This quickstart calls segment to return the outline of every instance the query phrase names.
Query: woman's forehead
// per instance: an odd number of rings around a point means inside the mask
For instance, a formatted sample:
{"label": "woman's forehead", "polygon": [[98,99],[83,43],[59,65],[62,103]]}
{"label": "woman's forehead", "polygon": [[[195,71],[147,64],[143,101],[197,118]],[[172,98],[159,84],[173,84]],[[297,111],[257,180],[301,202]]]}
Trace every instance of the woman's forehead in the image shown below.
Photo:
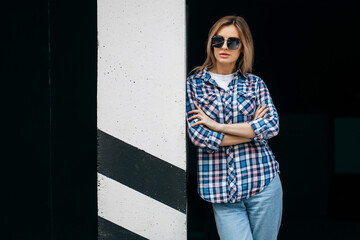
{"label": "woman's forehead", "polygon": [[238,30],[234,25],[224,25],[226,26],[222,26],[217,32],[216,35],[220,35],[227,38],[232,37],[240,38]]}

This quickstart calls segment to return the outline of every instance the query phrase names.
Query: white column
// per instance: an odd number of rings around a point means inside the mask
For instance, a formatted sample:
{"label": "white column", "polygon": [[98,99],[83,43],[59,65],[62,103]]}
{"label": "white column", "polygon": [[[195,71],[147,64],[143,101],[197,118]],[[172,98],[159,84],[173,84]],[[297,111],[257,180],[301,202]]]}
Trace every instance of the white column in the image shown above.
{"label": "white column", "polygon": [[[154,157],[184,171],[186,170],[186,155],[185,98],[186,61],[185,22],[185,0],[98,0],[98,92],[97,99],[98,129],[107,134],[145,152]],[[165,239],[158,230],[166,228],[167,239],[186,239],[186,216],[184,212],[179,211],[145,195],[99,173],[98,200],[99,216],[136,234],[149,239]],[[167,220],[172,213],[171,228]],[[153,212],[163,208],[164,214]],[[143,211],[131,211],[135,208],[141,208]],[[136,196],[135,202],[128,196]],[[144,179],[134,179],[134,181],[141,181]],[[146,206],[154,206],[151,210]],[[122,156],[118,156],[121,162]],[[98,165],[102,164],[99,159]]]}

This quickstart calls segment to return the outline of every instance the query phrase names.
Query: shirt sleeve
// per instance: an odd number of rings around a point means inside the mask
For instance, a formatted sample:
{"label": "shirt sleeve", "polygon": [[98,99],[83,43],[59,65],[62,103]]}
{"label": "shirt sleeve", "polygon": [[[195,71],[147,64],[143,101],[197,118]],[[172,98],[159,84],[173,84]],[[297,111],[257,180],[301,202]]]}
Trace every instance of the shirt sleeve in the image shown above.
{"label": "shirt sleeve", "polygon": [[192,86],[190,82],[190,76],[186,82],[186,113],[187,131],[190,139],[194,145],[201,148],[205,148],[207,152],[211,153],[219,150],[220,144],[225,134],[213,131],[203,125],[197,125],[193,127],[191,126],[199,120],[197,119],[193,119],[190,121],[188,120],[192,114],[188,114],[189,111],[196,109],[195,103],[197,103],[195,95],[195,90]]}
{"label": "shirt sleeve", "polygon": [[258,105],[262,106],[266,104],[269,110],[264,117],[249,121],[249,123],[252,127],[254,131],[256,136],[250,140],[263,141],[271,138],[277,135],[279,131],[279,119],[277,111],[271,97],[268,89],[264,81],[259,77],[259,90],[257,94],[257,101]]}

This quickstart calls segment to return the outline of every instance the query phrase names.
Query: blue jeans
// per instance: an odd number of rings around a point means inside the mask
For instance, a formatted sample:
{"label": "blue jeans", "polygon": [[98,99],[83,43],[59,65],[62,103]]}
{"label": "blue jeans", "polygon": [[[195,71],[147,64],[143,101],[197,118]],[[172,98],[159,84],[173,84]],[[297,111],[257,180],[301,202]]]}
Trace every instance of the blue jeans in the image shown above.
{"label": "blue jeans", "polygon": [[282,215],[282,188],[279,173],[275,177],[264,190],[248,199],[235,203],[222,203],[218,204],[216,203],[212,204],[214,212],[217,229],[221,240],[276,240],[280,226]]}

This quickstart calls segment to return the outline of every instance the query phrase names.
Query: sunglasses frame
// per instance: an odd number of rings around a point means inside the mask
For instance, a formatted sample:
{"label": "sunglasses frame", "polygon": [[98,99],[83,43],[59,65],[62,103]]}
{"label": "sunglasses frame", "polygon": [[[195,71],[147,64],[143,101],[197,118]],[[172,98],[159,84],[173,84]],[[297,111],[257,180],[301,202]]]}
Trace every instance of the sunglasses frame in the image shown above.
{"label": "sunglasses frame", "polygon": [[[235,37],[231,37],[227,39],[226,38],[226,42],[228,49],[233,50],[237,50],[239,47],[241,43],[240,39]],[[215,48],[222,48],[225,42],[225,38],[223,36],[219,35],[214,35],[211,40],[211,46]],[[231,44],[235,42],[236,43],[235,48],[230,46],[232,45]],[[214,41],[217,37],[218,43],[214,43]],[[220,44],[222,45],[219,45]]]}

